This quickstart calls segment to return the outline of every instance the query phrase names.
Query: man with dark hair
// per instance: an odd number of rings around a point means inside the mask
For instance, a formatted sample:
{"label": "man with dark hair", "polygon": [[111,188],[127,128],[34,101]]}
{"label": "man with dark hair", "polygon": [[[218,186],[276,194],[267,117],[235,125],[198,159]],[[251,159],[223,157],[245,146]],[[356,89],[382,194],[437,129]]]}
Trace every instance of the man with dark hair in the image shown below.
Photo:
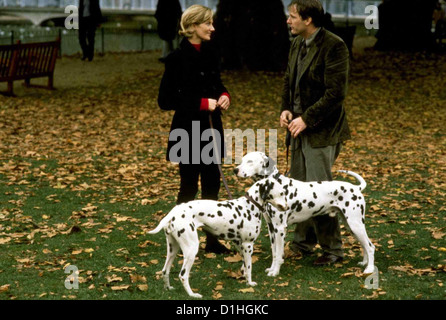
{"label": "man with dark hair", "polygon": [[[280,121],[280,125],[287,128],[287,142],[290,148],[291,156],[290,177],[303,181],[332,181],[331,169],[339,154],[342,142],[350,138],[350,133],[343,104],[346,95],[349,66],[349,52],[342,39],[323,28],[324,12],[322,5],[318,0],[293,0],[289,7],[289,16],[287,22],[295,38],[290,49],[288,65],[284,80]],[[338,219],[325,214],[297,224],[291,249],[304,254],[311,254],[318,241],[324,254],[315,261],[315,265],[323,265],[340,261],[343,257],[342,243]]]}

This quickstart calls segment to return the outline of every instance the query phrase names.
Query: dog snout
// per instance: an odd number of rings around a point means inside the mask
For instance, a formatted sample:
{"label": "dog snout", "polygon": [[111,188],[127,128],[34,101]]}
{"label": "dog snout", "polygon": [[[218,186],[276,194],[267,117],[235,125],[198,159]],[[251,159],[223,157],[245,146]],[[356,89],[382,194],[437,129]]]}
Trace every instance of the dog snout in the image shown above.
{"label": "dog snout", "polygon": [[237,175],[239,171],[239,168],[236,167],[236,169],[235,167],[233,171],[235,172],[233,173]]}

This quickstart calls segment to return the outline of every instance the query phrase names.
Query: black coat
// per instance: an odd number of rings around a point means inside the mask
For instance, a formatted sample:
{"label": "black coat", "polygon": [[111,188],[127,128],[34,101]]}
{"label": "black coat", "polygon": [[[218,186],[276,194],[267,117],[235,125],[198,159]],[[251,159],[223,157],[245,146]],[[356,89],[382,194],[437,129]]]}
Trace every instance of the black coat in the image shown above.
{"label": "black coat", "polygon": [[[101,11],[100,7],[99,0],[91,0],[89,1],[90,9],[90,16],[93,20],[95,23],[100,24],[104,21]],[[80,0],[79,5],[79,11],[78,9],[80,19],[83,19],[84,4],[84,0]]]}
{"label": "black coat", "polygon": [[[192,163],[192,137],[192,121],[199,121],[200,127],[200,140],[202,132],[210,128],[209,117],[211,113],[213,126],[220,134],[221,140],[221,144],[220,156],[224,157],[224,148],[223,129],[220,110],[218,109],[213,112],[205,111],[200,111],[201,99],[206,98],[218,99],[224,92],[228,92],[222,83],[220,76],[219,63],[219,55],[211,43],[207,42],[202,43],[200,52],[195,49],[185,37],[180,44],[180,47],[170,54],[165,61],[165,71],[161,81],[159,90],[158,103],[161,109],[166,110],[175,110],[171,126],[170,135],[174,129],[184,129],[189,135],[190,148],[189,149],[189,163]],[[167,149],[167,160],[174,160],[169,158],[169,153],[176,141],[169,141]],[[209,140],[200,143],[200,153],[204,146],[209,145]],[[196,146],[200,141],[195,141]]]}
{"label": "black coat", "polygon": [[160,38],[167,41],[175,39],[178,34],[179,25],[182,13],[182,9],[180,4],[178,0],[158,0],[157,8],[155,13],[155,17],[157,21],[157,30]]}

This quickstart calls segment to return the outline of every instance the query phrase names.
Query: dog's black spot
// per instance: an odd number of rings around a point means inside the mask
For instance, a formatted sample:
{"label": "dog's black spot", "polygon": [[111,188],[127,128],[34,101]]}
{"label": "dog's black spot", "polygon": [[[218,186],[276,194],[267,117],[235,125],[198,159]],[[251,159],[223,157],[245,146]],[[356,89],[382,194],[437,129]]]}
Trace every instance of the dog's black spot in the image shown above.
{"label": "dog's black spot", "polygon": [[355,201],[359,198],[354,194],[352,197],[352,200]]}
{"label": "dog's black spot", "polygon": [[317,195],[314,191],[313,195],[314,199],[317,199]]}
{"label": "dog's black spot", "polygon": [[181,272],[181,276],[185,276],[184,275],[186,271],[186,269],[182,269]]}
{"label": "dog's black spot", "polygon": [[235,223],[234,222],[234,219],[232,219],[228,222],[231,224]]}
{"label": "dog's black spot", "polygon": [[300,212],[302,209],[302,204],[301,202],[297,200],[298,201],[294,202],[291,206],[291,209],[296,212]]}
{"label": "dog's black spot", "polygon": [[335,196],[339,195],[338,194],[338,190],[336,189],[333,194]]}
{"label": "dog's black spot", "polygon": [[200,212],[199,215],[200,216],[204,216],[206,214],[204,212]]}
{"label": "dog's black spot", "polygon": [[312,188],[314,186],[311,184],[308,185]]}
{"label": "dog's black spot", "polygon": [[223,214],[220,210],[218,211],[217,212],[218,216],[221,216],[219,217],[223,216]]}
{"label": "dog's black spot", "polygon": [[310,209],[314,207],[315,205],[311,200],[308,204],[308,206]]}
{"label": "dog's black spot", "polygon": [[190,225],[192,231],[194,231],[194,225],[192,222]]}
{"label": "dog's black spot", "polygon": [[342,201],[343,200],[343,196],[339,196],[338,199],[340,201]]}
{"label": "dog's black spot", "polygon": [[345,204],[346,207],[350,206],[349,205],[349,201],[346,201]]}
{"label": "dog's black spot", "polygon": [[177,237],[181,237],[181,234],[185,232],[185,231],[184,227],[183,229],[179,230],[177,235],[179,236]]}
{"label": "dog's black spot", "polygon": [[185,218],[185,214],[182,214],[181,218],[182,216],[183,220]]}
{"label": "dog's black spot", "polygon": [[318,208],[320,209],[312,213],[314,214],[311,215],[315,216],[322,212],[324,208],[324,206],[320,207],[322,208]]}

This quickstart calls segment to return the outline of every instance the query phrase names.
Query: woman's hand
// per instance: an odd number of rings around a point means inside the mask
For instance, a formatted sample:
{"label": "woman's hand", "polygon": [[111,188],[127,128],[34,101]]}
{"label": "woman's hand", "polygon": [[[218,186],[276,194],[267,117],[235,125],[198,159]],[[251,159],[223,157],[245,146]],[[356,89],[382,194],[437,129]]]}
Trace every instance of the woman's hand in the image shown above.
{"label": "woman's hand", "polygon": [[208,99],[208,110],[212,112],[218,107],[218,104],[216,99]]}
{"label": "woman's hand", "polygon": [[226,110],[229,108],[230,104],[230,100],[228,96],[226,95],[221,95],[217,103],[221,108],[221,109]]}

